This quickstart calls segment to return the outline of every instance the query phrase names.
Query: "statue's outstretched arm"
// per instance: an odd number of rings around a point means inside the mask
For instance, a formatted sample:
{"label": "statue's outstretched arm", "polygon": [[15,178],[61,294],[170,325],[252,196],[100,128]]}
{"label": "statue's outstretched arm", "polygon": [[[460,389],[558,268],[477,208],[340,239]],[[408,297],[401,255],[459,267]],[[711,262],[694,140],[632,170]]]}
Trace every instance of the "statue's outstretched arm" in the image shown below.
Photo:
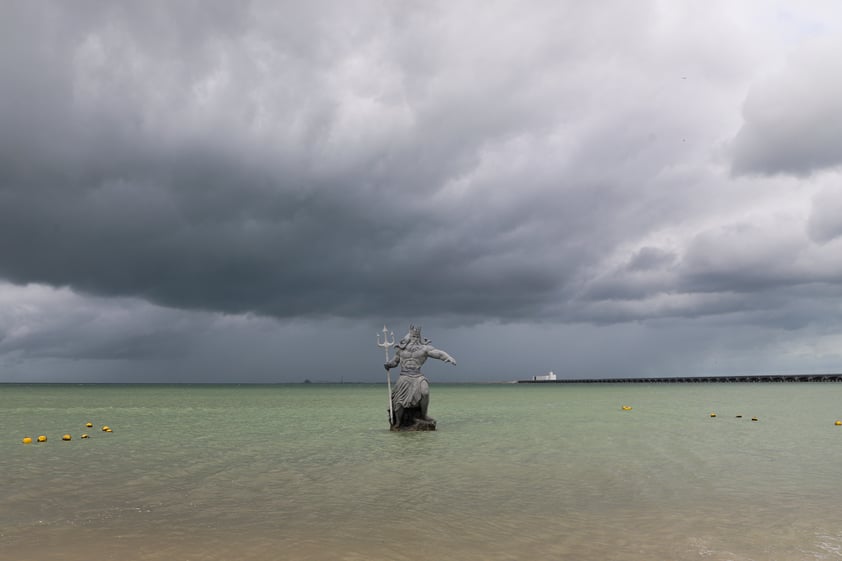
{"label": "statue's outstretched arm", "polygon": [[444,351],[437,349],[433,348],[428,351],[427,354],[429,357],[441,360],[447,363],[456,364],[456,362],[449,354]]}

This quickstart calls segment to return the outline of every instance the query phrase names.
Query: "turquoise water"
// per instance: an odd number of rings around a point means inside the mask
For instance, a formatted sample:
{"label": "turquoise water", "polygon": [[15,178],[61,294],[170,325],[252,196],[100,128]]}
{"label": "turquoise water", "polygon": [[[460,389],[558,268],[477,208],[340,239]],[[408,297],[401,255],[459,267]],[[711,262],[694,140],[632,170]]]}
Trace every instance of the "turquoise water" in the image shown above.
{"label": "turquoise water", "polygon": [[[371,385],[195,386],[132,386],[0,385],[0,506],[0,559],[17,561],[296,560],[678,560],[842,560],[842,428],[833,424],[842,414],[842,384],[520,385],[432,385],[430,414],[438,419],[439,431],[428,433],[391,433],[387,430],[385,386]],[[22,437],[47,434],[47,443],[22,445]],[[60,441],[63,433],[73,434],[71,442]],[[107,423],[114,433],[98,430]]]}

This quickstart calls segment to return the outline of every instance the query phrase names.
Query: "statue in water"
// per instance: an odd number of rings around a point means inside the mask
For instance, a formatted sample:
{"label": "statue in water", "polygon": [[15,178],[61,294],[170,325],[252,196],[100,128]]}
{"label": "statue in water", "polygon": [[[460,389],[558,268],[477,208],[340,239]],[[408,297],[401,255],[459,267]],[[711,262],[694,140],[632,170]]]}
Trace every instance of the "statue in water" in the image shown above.
{"label": "statue in water", "polygon": [[432,346],[429,339],[421,337],[421,328],[411,325],[408,333],[395,346],[395,356],[384,364],[385,370],[400,366],[400,375],[391,393],[391,403],[392,409],[391,430],[436,430],[436,421],[427,415],[429,403],[429,384],[421,372],[421,367],[428,357],[437,359],[455,365],[455,360],[447,353]]}

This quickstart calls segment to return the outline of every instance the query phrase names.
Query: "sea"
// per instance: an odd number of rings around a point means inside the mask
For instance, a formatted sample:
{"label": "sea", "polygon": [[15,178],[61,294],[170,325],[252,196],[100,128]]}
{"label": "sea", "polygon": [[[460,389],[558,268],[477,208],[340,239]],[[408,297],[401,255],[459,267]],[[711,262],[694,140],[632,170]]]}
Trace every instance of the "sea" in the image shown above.
{"label": "sea", "polygon": [[[388,431],[386,385],[380,384],[203,385],[0,385],[0,561],[208,561],[212,560],[477,561],[563,560],[582,561],[759,561],[842,560],[842,425],[842,383],[685,384],[437,384],[432,380],[430,414],[439,421],[436,432],[397,433]],[[47,436],[47,442],[22,444],[23,437]]]}

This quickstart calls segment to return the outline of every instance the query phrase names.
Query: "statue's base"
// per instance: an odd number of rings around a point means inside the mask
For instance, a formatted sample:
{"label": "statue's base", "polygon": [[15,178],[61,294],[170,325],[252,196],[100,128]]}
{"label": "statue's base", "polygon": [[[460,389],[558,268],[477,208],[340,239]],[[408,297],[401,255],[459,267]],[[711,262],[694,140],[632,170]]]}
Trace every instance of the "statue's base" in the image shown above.
{"label": "statue's base", "polygon": [[401,421],[400,426],[390,425],[390,431],[436,431],[436,423],[435,419],[428,417],[422,417],[420,407],[409,408],[404,410]]}
{"label": "statue's base", "polygon": [[436,431],[436,421],[432,419],[425,420],[421,419],[416,419],[411,423],[402,423],[400,427],[393,426],[389,427],[391,431]]}

